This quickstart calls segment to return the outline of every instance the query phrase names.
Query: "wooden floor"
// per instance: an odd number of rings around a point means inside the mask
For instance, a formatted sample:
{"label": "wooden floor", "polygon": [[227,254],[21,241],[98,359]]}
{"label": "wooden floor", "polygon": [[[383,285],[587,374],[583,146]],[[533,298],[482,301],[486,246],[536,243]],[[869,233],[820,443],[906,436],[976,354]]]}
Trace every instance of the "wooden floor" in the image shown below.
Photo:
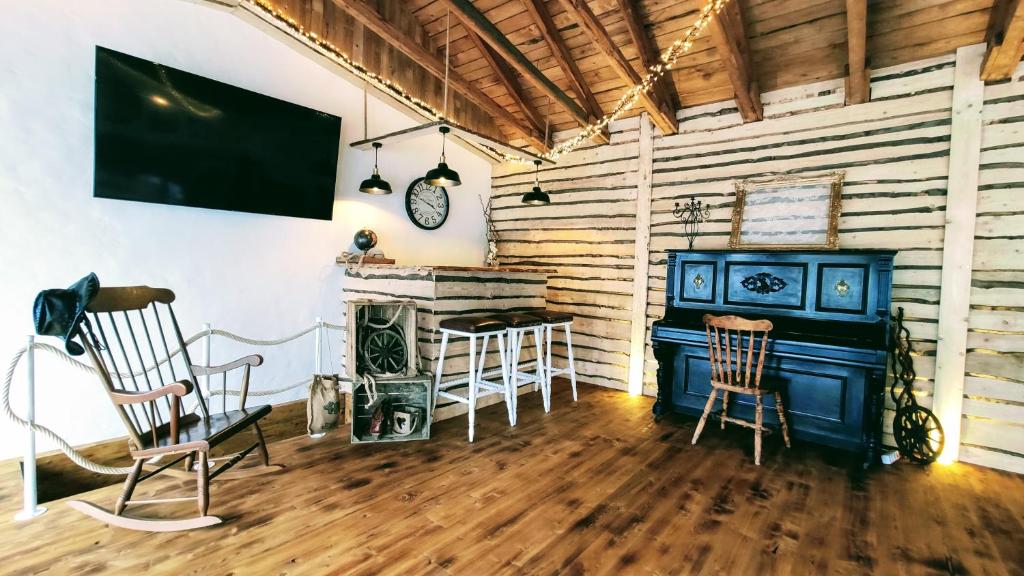
{"label": "wooden floor", "polygon": [[[171,574],[649,574],[1024,574],[1024,477],[965,465],[920,467],[903,463],[864,474],[855,460],[801,444],[786,452],[770,436],[763,467],[753,466],[750,431],[709,426],[697,447],[689,444],[694,421],[653,423],[649,415],[651,400],[584,385],[576,405],[563,387],[555,393],[553,413],[543,414],[537,394],[521,397],[519,427],[509,430],[501,405],[480,412],[476,443],[466,444],[464,417],[439,423],[430,442],[350,446],[345,435],[317,441],[299,438],[272,444],[272,457],[290,468],[284,474],[251,482],[232,480],[213,483],[211,512],[225,517],[225,525],[188,533],[151,534],[112,529],[53,501],[45,516],[23,525],[6,521],[17,508],[15,476],[0,477],[4,497],[0,533],[0,574],[136,573]],[[158,479],[142,484],[135,497],[153,495],[153,487],[194,490],[193,482]],[[119,489],[111,485],[86,496],[110,508]]]}

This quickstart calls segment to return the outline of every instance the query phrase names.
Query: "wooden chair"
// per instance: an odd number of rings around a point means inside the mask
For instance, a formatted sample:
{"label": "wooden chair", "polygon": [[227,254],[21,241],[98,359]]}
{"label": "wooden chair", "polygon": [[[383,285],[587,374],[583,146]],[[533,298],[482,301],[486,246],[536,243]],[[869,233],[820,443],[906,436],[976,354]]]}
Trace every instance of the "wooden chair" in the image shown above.
{"label": "wooden chair", "polygon": [[[763,424],[763,395],[773,394],[786,448],[791,447],[781,393],[778,389],[771,385],[762,384],[761,378],[769,334],[774,325],[768,320],[749,320],[736,316],[720,316],[704,315],[711,369],[711,392],[692,439],[692,444],[696,444],[715,402],[719,389],[723,394],[721,418],[721,428],[725,428],[726,421],[755,429],[755,445],[754,456],[756,466],[761,464],[762,432],[768,430]],[[754,395],[756,403],[755,422],[751,422],[727,416],[729,396],[731,392],[739,394]],[[755,345],[758,349],[755,369],[754,365]],[[760,346],[755,344],[760,336]]]}
{"label": "wooden chair", "polygon": [[[111,525],[143,531],[179,531],[214,525],[221,522],[220,518],[208,515],[209,481],[221,475],[256,449],[264,466],[228,472],[225,476],[239,478],[280,470],[281,466],[271,466],[265,441],[258,421],[272,411],[269,405],[246,407],[250,370],[263,362],[259,355],[251,355],[221,366],[203,367],[192,364],[171,304],[176,297],[171,290],[139,286],[102,288],[89,305],[79,338],[128,433],[129,451],[134,463],[112,512],[85,501],[70,501],[69,506]],[[225,390],[228,372],[242,368],[238,408],[230,411],[224,401],[221,413],[211,413],[201,391],[196,389],[196,376],[221,374]],[[194,473],[197,481],[197,496],[132,501],[135,485],[159,473],[191,478]],[[199,517],[175,520],[146,519],[123,514],[128,505],[197,501]],[[211,470],[210,450],[247,428],[252,428],[256,441],[244,450],[225,456],[225,462]],[[199,413],[189,413],[181,400],[191,396]],[[184,460],[184,470],[171,468]]]}

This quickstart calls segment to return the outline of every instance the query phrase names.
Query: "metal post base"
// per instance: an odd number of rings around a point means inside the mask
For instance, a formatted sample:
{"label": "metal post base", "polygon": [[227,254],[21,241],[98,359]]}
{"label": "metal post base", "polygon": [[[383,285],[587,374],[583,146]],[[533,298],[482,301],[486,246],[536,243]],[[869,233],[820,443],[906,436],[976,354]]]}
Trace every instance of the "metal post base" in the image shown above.
{"label": "metal post base", "polygon": [[38,506],[33,510],[23,510],[18,512],[14,517],[15,521],[25,521],[30,520],[43,514],[47,512],[47,507]]}

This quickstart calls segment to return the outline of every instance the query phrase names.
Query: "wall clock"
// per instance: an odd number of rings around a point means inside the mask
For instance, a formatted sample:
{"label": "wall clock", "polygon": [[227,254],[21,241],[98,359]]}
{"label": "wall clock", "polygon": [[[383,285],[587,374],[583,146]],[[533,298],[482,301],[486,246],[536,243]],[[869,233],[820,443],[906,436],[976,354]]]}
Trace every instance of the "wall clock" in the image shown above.
{"label": "wall clock", "polygon": [[445,188],[432,186],[424,182],[424,178],[420,177],[414,180],[408,187],[405,199],[405,204],[408,216],[415,225],[425,230],[434,230],[440,228],[447,219],[449,212],[449,198]]}

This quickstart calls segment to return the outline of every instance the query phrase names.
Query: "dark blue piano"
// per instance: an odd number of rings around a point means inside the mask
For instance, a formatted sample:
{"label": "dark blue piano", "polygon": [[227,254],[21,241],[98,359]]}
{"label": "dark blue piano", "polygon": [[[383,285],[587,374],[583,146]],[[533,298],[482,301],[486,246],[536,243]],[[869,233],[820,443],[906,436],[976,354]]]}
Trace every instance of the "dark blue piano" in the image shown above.
{"label": "dark blue piano", "polygon": [[[769,319],[774,323],[763,375],[782,385],[790,432],[794,438],[863,453],[868,463],[876,460],[880,437],[880,422],[887,366],[894,250],[846,250],[787,252],[719,251],[669,251],[668,258],[665,317],[653,323],[652,343],[658,363],[658,397],[653,409],[656,419],[671,412],[700,416],[710,393],[710,369],[705,331],[701,317],[706,313]],[[730,403],[730,415],[753,420],[753,398],[741,397]],[[766,397],[765,420],[777,425],[773,399]]]}

